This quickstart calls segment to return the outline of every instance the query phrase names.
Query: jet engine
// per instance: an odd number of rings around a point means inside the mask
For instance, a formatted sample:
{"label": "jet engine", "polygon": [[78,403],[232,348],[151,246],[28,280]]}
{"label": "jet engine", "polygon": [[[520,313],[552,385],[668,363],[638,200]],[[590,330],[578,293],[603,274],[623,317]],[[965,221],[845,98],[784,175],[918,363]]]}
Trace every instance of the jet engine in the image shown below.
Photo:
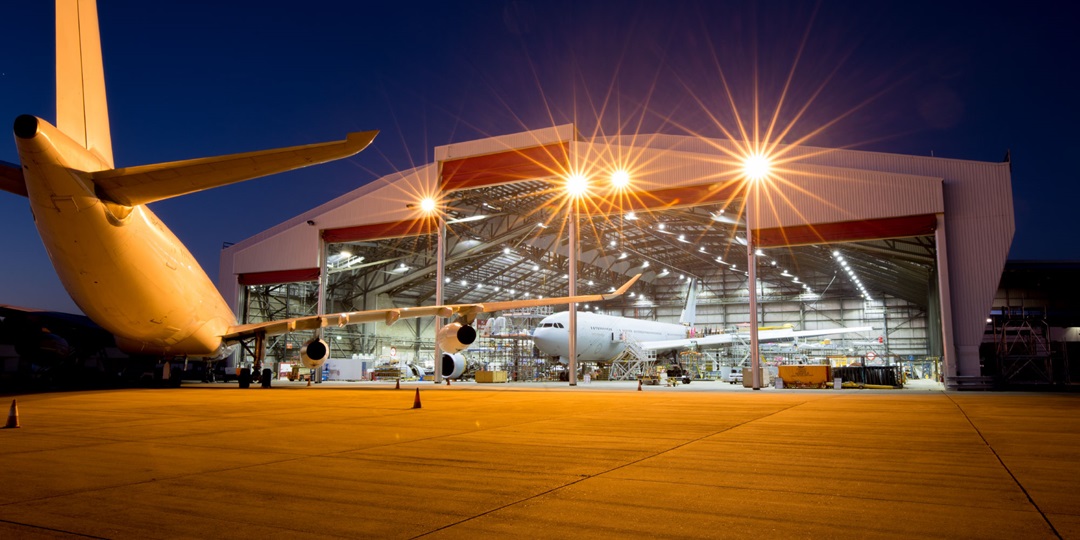
{"label": "jet engine", "polygon": [[329,355],[329,348],[326,342],[320,339],[313,339],[301,347],[300,354],[302,365],[306,368],[312,369],[321,367],[325,362]]}
{"label": "jet engine", "polygon": [[464,350],[476,340],[477,336],[476,330],[472,326],[464,325],[459,322],[453,322],[446,325],[439,330],[437,334],[437,340],[441,351],[451,354],[458,353]]}
{"label": "jet engine", "polygon": [[455,379],[461,376],[464,372],[466,368],[466,361],[464,355],[459,353],[453,354],[443,352],[442,355],[441,366],[440,368],[442,377],[448,379]]}

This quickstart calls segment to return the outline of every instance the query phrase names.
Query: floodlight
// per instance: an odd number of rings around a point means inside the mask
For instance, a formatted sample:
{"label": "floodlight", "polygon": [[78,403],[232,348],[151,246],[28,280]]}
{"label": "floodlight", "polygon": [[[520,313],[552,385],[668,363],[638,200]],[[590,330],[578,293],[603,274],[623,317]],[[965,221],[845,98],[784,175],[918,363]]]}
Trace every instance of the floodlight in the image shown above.
{"label": "floodlight", "polygon": [[630,176],[628,172],[624,170],[617,170],[612,173],[611,180],[613,186],[617,188],[624,188],[628,186],[630,182]]}
{"label": "floodlight", "polygon": [[588,180],[583,174],[573,174],[566,178],[566,189],[568,194],[573,197],[579,197],[584,195],[588,189]]}
{"label": "floodlight", "polygon": [[749,156],[744,160],[743,169],[745,176],[752,181],[757,181],[765,179],[769,175],[771,167],[771,163],[767,156],[758,152]]}

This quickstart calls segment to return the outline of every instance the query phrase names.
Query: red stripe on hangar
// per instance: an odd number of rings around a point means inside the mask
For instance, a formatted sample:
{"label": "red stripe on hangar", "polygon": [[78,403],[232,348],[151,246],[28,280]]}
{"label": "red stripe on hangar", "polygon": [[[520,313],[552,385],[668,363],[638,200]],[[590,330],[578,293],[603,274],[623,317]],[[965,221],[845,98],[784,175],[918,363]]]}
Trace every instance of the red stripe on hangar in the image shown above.
{"label": "red stripe on hangar", "polygon": [[932,214],[810,225],[754,230],[755,245],[759,247],[774,247],[856,241],[929,235],[933,234],[936,228],[937,218]]}

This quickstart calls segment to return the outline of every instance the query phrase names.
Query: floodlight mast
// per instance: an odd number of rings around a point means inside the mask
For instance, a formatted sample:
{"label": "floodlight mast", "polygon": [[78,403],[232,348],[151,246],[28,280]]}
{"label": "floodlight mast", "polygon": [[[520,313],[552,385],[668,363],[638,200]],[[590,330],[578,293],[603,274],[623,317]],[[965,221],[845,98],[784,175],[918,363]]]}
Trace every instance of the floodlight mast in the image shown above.
{"label": "floodlight mast", "polygon": [[746,203],[747,239],[749,309],[750,315],[750,346],[752,381],[752,390],[760,390],[761,383],[758,331],[757,291],[756,282],[756,257],[753,239],[751,201],[749,190]]}
{"label": "floodlight mast", "polygon": [[[566,193],[570,216],[568,230],[569,274],[568,292],[569,296],[576,296],[578,235],[577,234],[577,224],[579,216],[578,205],[580,198],[584,196],[588,188],[588,180],[583,174],[575,173],[568,176],[566,180]],[[576,303],[569,303],[568,308],[569,323],[568,340],[568,380],[570,386],[577,386],[577,359],[576,342],[577,328]]]}
{"label": "floodlight mast", "polygon": [[[577,198],[573,197],[570,201],[569,247],[569,276],[568,293],[571,297],[576,296],[577,266],[577,251],[578,247],[577,234],[577,223],[578,219]],[[577,363],[576,340],[577,328],[576,303],[569,303],[568,360],[569,386],[577,386]]]}
{"label": "floodlight mast", "polygon": [[756,248],[753,235],[753,222],[757,214],[755,206],[759,202],[755,196],[760,183],[767,179],[771,165],[768,157],[760,153],[753,153],[744,160],[743,171],[746,182],[746,199],[744,203],[746,219],[746,236],[750,322],[750,343],[752,388],[759,391],[761,387],[760,359],[758,333],[757,288],[756,277]]}
{"label": "floodlight mast", "polygon": [[[444,282],[446,222],[438,208],[434,198],[426,198],[421,203],[421,207],[425,209],[426,213],[433,215],[437,222],[436,287],[435,301],[436,305],[444,305]],[[442,353],[438,336],[439,329],[443,327],[445,321],[443,317],[436,316],[434,327],[435,335],[433,352],[434,384],[442,384]],[[425,208],[430,207],[430,211]],[[430,206],[427,202],[431,201]]]}

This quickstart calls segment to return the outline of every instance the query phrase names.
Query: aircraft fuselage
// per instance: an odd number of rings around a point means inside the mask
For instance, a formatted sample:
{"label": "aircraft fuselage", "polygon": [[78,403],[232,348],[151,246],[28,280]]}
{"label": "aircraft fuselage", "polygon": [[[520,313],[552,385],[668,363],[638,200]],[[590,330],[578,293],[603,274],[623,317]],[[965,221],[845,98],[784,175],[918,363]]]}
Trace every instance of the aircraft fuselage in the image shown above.
{"label": "aircraft fuselage", "polygon": [[90,173],[111,168],[100,158],[42,119],[25,115],[16,119],[15,134],[29,200],[37,229],[60,280],[77,305],[87,316],[115,335],[122,350],[132,353],[216,356],[224,351],[221,336],[235,321],[235,317],[193,256],[163,223],[145,205],[124,206],[98,198]]}
{"label": "aircraft fuselage", "polygon": [[[680,324],[665,323],[585,312],[577,312],[576,352],[578,361],[606,362],[614,360],[624,351],[629,340],[634,340],[638,342],[683,339],[687,333],[686,327]],[[533,340],[538,349],[546,356],[559,357],[562,361],[569,358],[569,312],[559,312],[543,319],[533,333]]]}

